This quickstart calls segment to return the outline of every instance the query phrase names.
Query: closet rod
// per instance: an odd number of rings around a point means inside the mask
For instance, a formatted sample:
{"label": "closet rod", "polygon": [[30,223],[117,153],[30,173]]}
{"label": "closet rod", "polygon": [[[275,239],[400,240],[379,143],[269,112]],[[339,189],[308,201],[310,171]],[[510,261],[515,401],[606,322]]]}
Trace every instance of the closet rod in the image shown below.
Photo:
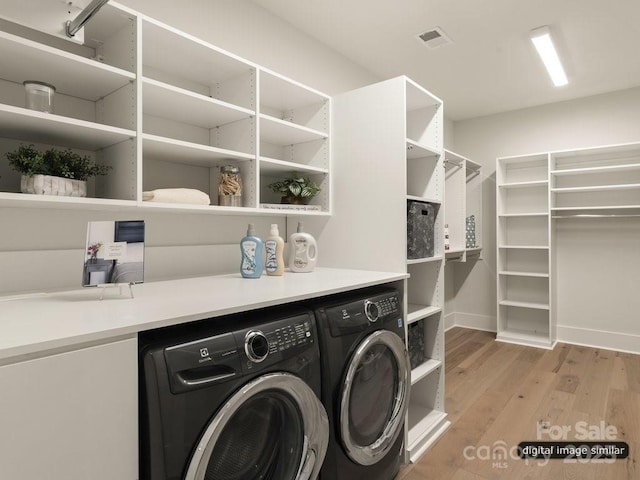
{"label": "closet rod", "polygon": [[458,162],[452,161],[454,160],[445,159],[444,162],[445,166],[446,164],[450,164],[458,167],[459,168],[463,167],[462,166],[462,161]]}
{"label": "closet rod", "polygon": [[573,215],[555,215],[550,218],[557,219],[562,219],[585,218],[633,218],[640,217],[640,214],[577,214]]}
{"label": "closet rod", "polygon": [[474,178],[479,175],[480,175],[480,171],[479,170],[475,170],[474,172],[469,175],[466,176],[466,181],[468,181]]}
{"label": "closet rod", "polygon": [[68,37],[74,37],[77,32],[103,7],[110,0],[93,0],[74,20],[66,23],[66,33]]}

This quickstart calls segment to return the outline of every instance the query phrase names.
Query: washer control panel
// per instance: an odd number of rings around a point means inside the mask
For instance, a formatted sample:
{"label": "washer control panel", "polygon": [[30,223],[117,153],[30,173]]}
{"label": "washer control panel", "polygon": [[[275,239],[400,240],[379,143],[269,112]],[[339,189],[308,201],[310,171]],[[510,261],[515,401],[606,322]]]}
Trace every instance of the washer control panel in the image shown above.
{"label": "washer control panel", "polygon": [[250,362],[255,363],[260,363],[275,354],[278,358],[297,348],[315,342],[315,335],[312,322],[309,316],[301,316],[281,321],[276,321],[260,326],[260,329],[251,329],[244,333],[244,350]]}

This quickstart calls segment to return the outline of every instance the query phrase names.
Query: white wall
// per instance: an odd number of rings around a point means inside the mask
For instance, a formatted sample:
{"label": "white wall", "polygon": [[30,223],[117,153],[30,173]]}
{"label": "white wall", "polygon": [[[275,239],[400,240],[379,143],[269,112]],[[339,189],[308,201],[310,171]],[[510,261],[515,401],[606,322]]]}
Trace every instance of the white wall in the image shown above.
{"label": "white wall", "polygon": [[[237,271],[240,260],[238,241],[245,235],[247,222],[256,222],[258,234],[267,235],[270,223],[278,223],[282,235],[286,234],[284,217],[255,218],[184,214],[150,214],[124,213],[0,207],[0,295],[18,292],[80,287],[87,221],[96,220],[116,220],[141,219],[147,222],[147,249],[145,275],[146,280],[224,273]],[[372,74],[247,0],[192,0],[185,2],[162,0],[123,0],[122,4],[194,35],[231,52],[331,95],[378,81]]]}
{"label": "white wall", "polygon": [[[455,307],[458,312],[466,313],[470,323],[482,328],[495,326],[496,307],[495,200],[495,157],[545,151],[640,141],[640,88],[617,92],[459,122],[455,122],[455,151],[482,164],[487,179],[484,186],[484,259],[473,270],[465,271],[463,265],[456,267],[455,287],[456,291]],[[591,220],[587,223],[558,223],[558,308],[559,340],[638,351],[640,340],[640,325],[637,321],[640,301],[634,291],[640,282],[640,223],[637,218],[620,220]]]}

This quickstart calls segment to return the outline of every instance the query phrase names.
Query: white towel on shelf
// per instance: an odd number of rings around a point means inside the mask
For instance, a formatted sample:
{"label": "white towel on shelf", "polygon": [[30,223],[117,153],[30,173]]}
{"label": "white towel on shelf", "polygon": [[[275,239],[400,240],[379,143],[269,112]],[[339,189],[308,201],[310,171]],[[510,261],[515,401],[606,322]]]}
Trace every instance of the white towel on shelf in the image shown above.
{"label": "white towel on shelf", "polygon": [[168,188],[166,189],[159,189],[143,192],[143,201],[159,202],[166,203],[179,203],[205,205],[210,205],[210,197],[205,193],[196,189],[180,188]]}

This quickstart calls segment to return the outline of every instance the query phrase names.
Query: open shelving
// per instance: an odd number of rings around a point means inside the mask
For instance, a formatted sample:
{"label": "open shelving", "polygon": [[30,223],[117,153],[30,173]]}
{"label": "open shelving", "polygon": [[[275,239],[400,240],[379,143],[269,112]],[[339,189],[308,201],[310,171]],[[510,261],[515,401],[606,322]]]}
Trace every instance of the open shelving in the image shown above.
{"label": "open shelving", "polygon": [[[3,165],[0,171],[0,202],[14,206],[58,205],[62,208],[111,208],[115,206],[201,213],[288,215],[331,215],[330,97],[270,70],[263,68],[178,29],[112,2],[100,9],[84,28],[84,44],[47,36],[16,24],[7,23],[9,31],[0,31],[0,54],[4,60],[0,77],[0,154],[15,149],[19,142],[28,142],[44,148],[49,146],[71,148],[113,167],[106,177],[94,179],[88,186],[89,198],[69,200],[64,198],[34,199],[19,193],[20,176]],[[313,200],[312,211],[291,209],[272,205],[281,202],[266,189],[269,183],[295,173],[312,177],[323,189]],[[160,188],[194,188],[209,194],[210,206],[161,204],[142,201],[144,191]],[[217,185],[220,166],[234,165],[240,169],[243,185],[243,207],[218,207]],[[23,80],[38,80],[55,85],[55,115],[25,109]]]}
{"label": "open shelving", "polygon": [[498,317],[497,340],[551,349],[555,343],[555,319],[553,311],[552,278],[550,274],[553,262],[549,190],[549,154],[536,154],[517,157],[497,158],[496,169],[497,227],[497,251],[498,265],[497,288]]}
{"label": "open shelving", "polygon": [[626,210],[623,214],[640,213],[640,147],[636,144],[624,145],[551,153],[551,180],[550,189],[552,201],[551,210],[555,213],[561,212],[565,216],[579,211],[584,215],[592,211],[593,215],[615,214],[619,211]]}
{"label": "open shelving", "polygon": [[[476,259],[481,258],[482,246],[482,184],[481,165],[463,156],[449,150],[445,150],[445,223],[448,227],[449,247],[445,252],[446,258],[450,261],[465,262],[469,259]],[[474,245],[467,237],[467,219],[473,220],[474,236],[476,241]]]}

